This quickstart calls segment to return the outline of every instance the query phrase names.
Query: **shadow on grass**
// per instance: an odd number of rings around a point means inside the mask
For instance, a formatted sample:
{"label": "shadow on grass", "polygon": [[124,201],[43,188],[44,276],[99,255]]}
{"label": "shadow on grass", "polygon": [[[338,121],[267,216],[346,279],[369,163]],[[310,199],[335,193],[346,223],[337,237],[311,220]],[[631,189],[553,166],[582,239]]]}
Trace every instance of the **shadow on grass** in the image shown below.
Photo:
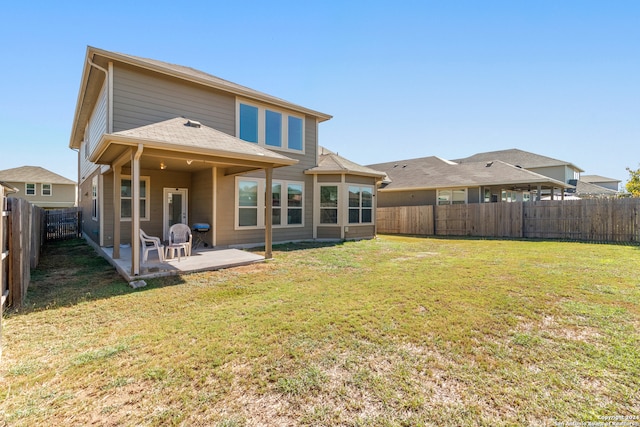
{"label": "shadow on grass", "polygon": [[11,315],[25,314],[36,311],[72,306],[82,302],[109,298],[132,293],[183,283],[182,279],[178,276],[174,276],[146,281],[150,286],[134,289],[119,275],[115,268],[99,255],[82,239],[69,240],[47,243],[43,248],[38,267],[31,271],[31,279],[25,300],[22,307],[15,309],[9,308],[4,314]]}

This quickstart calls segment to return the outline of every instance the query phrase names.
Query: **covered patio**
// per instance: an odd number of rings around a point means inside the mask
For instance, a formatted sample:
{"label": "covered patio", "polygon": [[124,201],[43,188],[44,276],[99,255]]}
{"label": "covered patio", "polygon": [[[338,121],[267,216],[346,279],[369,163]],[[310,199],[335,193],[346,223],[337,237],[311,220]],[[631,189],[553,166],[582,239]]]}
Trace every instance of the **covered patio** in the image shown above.
{"label": "covered patio", "polygon": [[[91,162],[102,165],[102,177],[111,181],[112,197],[110,208],[104,210],[99,248],[128,280],[197,271],[212,270],[271,259],[272,227],[270,222],[265,223],[264,234],[265,254],[261,256],[234,249],[219,249],[216,237],[221,230],[218,219],[229,216],[228,209],[218,217],[218,206],[233,206],[233,190],[224,192],[224,200],[219,200],[219,193],[224,190],[223,178],[227,186],[235,176],[253,171],[263,171],[266,182],[266,210],[270,212],[273,169],[296,164],[298,161],[208,127],[196,121],[178,117],[161,122],[111,134],[103,134],[89,156]],[[211,246],[218,249],[194,251],[192,256],[164,262],[142,262],[139,236],[142,228],[151,235],[161,236],[163,223],[165,234],[162,240],[167,241],[166,228],[170,225],[162,214],[165,197],[154,197],[150,204],[144,198],[149,189],[141,186],[141,170],[146,170],[154,189],[170,189],[190,191],[193,199],[191,210],[199,212],[196,221],[211,224]],[[128,222],[123,220],[122,202],[125,194],[130,211],[127,211]],[[127,174],[131,189],[126,192],[121,187],[122,178]],[[184,214],[179,222],[189,224]],[[147,215],[143,225],[140,220]],[[234,226],[227,222],[225,227]]]}
{"label": "covered patio", "polygon": [[160,261],[156,252],[150,252],[147,261],[141,262],[139,274],[132,274],[132,252],[130,244],[120,247],[118,259],[113,257],[113,247],[104,248],[94,245],[95,249],[107,259],[127,281],[146,279],[205,271],[212,271],[264,262],[266,258],[260,254],[238,249],[222,249],[202,248],[193,250],[191,256],[164,260]]}

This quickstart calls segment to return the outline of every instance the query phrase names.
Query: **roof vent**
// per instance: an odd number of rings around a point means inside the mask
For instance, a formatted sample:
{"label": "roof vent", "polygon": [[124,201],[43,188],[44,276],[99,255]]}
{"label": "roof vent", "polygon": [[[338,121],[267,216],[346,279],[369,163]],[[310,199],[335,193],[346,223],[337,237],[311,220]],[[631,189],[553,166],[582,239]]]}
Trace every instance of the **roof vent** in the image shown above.
{"label": "roof vent", "polygon": [[186,124],[186,126],[197,128],[199,128],[202,126],[200,122],[192,120],[188,120]]}
{"label": "roof vent", "polygon": [[491,162],[487,162],[485,166],[486,167],[491,167],[493,163],[493,161]]}
{"label": "roof vent", "polygon": [[404,168],[408,167],[407,166],[407,164],[405,164],[401,167]]}
{"label": "roof vent", "polygon": [[515,167],[522,169],[522,166],[517,164],[516,163]]}

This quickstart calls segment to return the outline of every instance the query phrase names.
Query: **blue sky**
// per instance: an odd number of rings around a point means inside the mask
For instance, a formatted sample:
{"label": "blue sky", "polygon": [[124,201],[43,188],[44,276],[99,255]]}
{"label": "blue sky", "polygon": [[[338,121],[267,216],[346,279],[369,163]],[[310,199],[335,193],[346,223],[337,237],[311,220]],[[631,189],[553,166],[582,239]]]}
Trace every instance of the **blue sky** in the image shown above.
{"label": "blue sky", "polygon": [[640,2],[634,1],[304,1],[215,1],[157,2],[124,1],[96,2],[9,1],[0,6],[0,139],[3,149],[0,170],[29,164],[41,166],[76,180],[76,153],[67,148],[87,45],[192,67],[334,116],[320,126],[320,144],[362,165],[432,155],[452,159],[486,151],[517,148],[572,162],[590,174],[598,174],[627,181],[626,167],[640,168]]}

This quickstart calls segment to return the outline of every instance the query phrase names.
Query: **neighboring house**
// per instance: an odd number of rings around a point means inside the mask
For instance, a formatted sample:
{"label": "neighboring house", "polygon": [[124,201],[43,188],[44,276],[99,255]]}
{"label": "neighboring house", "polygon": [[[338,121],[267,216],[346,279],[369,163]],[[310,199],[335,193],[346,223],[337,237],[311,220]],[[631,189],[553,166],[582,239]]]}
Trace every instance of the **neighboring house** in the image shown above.
{"label": "neighboring house", "polygon": [[544,192],[551,193],[554,188],[564,195],[563,189],[571,186],[561,181],[498,160],[458,163],[432,156],[428,157],[368,165],[372,169],[385,172],[387,176],[378,189],[377,207],[436,205],[500,202],[525,201],[537,199]]}
{"label": "neighboring house", "polygon": [[62,209],[76,206],[76,201],[77,187],[76,182],[41,167],[35,166],[24,166],[0,171],[0,180],[19,190],[12,197],[22,198],[37,206],[46,209]]}
{"label": "neighboring house", "polygon": [[[592,183],[586,181],[581,178],[581,179],[576,182],[575,189],[575,193],[576,197],[583,199],[588,198],[600,198],[615,197],[618,195],[618,191],[602,186]],[[617,181],[618,183],[621,181]]]}
{"label": "neighboring house", "polygon": [[580,174],[584,170],[569,162],[517,149],[498,150],[497,151],[478,153],[466,158],[452,160],[457,163],[484,162],[499,160],[509,164],[514,165],[561,182],[568,183],[572,180],[580,179]]}
{"label": "neighboring house", "polygon": [[591,184],[611,190],[617,193],[619,190],[619,185],[621,181],[613,178],[609,178],[597,175],[580,175],[580,181]]}
{"label": "neighboring house", "polygon": [[[69,146],[79,151],[80,205],[83,209],[84,235],[100,246],[113,246],[113,256],[118,259],[120,244],[135,242],[132,246],[132,274],[139,272],[139,229],[166,240],[168,227],[177,222],[189,224],[204,223],[212,226],[205,243],[214,247],[236,247],[265,245],[265,257],[271,257],[271,243],[330,236],[336,238],[373,237],[375,232],[375,199],[369,200],[369,193],[375,194],[376,176],[362,170],[323,168],[318,140],[318,126],[331,116],[216,77],[188,67],[88,47],[81,82]],[[338,203],[334,226],[343,227],[340,232],[330,231],[325,219],[330,215],[321,202],[328,183],[336,184]],[[346,192],[359,185],[360,190],[346,197]],[[374,204],[369,216],[369,203]]]}

